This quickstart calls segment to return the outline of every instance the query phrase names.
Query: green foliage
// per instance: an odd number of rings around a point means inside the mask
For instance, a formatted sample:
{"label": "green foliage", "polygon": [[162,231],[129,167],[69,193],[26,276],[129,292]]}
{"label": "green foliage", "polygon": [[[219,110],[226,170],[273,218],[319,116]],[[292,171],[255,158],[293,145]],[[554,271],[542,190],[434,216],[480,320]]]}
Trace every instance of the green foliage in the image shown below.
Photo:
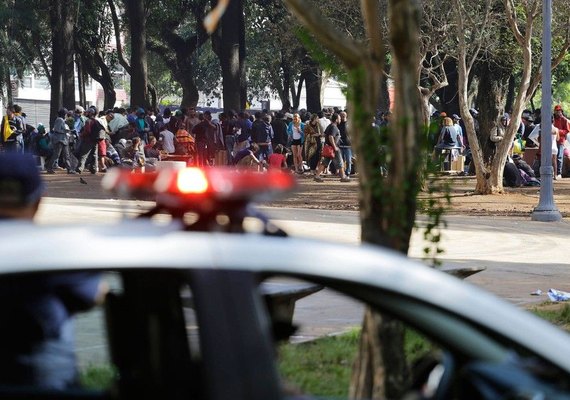
{"label": "green foliage", "polygon": [[[560,307],[550,309],[543,307],[535,307],[530,310],[540,317],[552,323],[565,329],[566,330],[570,330],[570,305],[566,304]],[[547,306],[553,303],[546,303]]]}
{"label": "green foliage", "polygon": [[302,43],[304,47],[310,54],[312,59],[318,63],[323,70],[341,82],[346,82],[348,78],[346,71],[342,64],[332,53],[321,46],[319,42],[317,42],[313,35],[305,28],[300,26],[295,30],[295,34],[298,40]]}
{"label": "green foliage", "polygon": [[[342,335],[320,338],[314,341],[298,344],[284,344],[279,347],[279,370],[286,383],[296,386],[304,393],[330,398],[347,398],[352,371],[352,366],[357,354],[360,341],[360,327]],[[412,363],[426,354],[434,350],[432,344],[414,330],[406,328],[405,335],[405,351],[408,362]]]}
{"label": "green foliage", "polygon": [[208,42],[208,44],[197,50],[193,58],[193,64],[196,75],[196,79],[195,80],[198,90],[203,92],[207,95],[217,97],[222,97],[222,93],[220,92],[221,82],[221,69],[219,61],[217,57]]}
{"label": "green foliage", "polygon": [[80,372],[80,383],[84,388],[98,390],[109,389],[117,377],[117,371],[111,365],[105,364],[100,365],[90,365]]}
{"label": "green foliage", "polygon": [[360,329],[355,329],[348,333],[343,335],[322,338],[314,341],[298,344],[284,344],[279,347],[279,370],[286,383],[298,386],[303,392],[326,397],[347,397],[352,365],[357,352],[360,334]]}
{"label": "green foliage", "polygon": [[150,57],[148,61],[148,75],[149,79],[153,84],[157,92],[157,98],[159,104],[166,98],[174,99],[172,100],[179,105],[182,95],[182,90],[180,84],[172,78],[172,74],[165,64],[162,58],[158,57]]}

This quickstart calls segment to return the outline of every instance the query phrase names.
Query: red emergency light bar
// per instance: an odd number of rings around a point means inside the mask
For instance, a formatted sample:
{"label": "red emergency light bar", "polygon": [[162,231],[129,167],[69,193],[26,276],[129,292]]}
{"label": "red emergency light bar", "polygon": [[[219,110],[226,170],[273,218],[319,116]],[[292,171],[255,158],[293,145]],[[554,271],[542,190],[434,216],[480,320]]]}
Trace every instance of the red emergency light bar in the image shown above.
{"label": "red emergency light bar", "polygon": [[271,170],[263,173],[245,170],[237,170],[225,167],[205,168],[188,167],[181,169],[167,169],[151,173],[131,173],[131,171],[118,168],[110,170],[105,176],[101,185],[106,189],[122,195],[153,194],[179,198],[181,200],[195,198],[217,200],[249,200],[264,195],[285,192],[295,187],[296,181],[292,175],[278,170]]}

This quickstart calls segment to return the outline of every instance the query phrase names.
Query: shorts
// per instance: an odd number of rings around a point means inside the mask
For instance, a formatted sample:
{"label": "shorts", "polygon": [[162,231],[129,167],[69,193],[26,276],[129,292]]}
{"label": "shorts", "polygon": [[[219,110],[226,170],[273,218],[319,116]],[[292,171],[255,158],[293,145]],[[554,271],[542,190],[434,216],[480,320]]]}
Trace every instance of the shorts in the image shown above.
{"label": "shorts", "polygon": [[302,140],[300,139],[293,139],[291,145],[296,145],[301,146],[302,144]]}

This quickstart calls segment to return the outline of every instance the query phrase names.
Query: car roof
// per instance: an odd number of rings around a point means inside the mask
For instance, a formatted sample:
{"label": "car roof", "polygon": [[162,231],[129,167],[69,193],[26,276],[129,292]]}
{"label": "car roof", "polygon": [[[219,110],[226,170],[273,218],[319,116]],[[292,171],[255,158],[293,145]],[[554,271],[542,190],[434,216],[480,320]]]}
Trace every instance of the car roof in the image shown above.
{"label": "car roof", "polygon": [[[264,236],[256,233],[242,234],[191,232],[181,230],[179,224],[175,222],[159,225],[143,218],[114,224],[93,226],[80,225],[72,226],[63,225],[49,226],[20,222],[3,222],[0,226],[0,253],[1,257],[0,274],[42,271],[107,269],[115,270],[149,268],[180,269],[215,269],[238,270],[265,273],[280,273],[302,277],[321,277],[373,287],[433,305],[438,308],[460,316],[521,345],[570,372],[570,336],[552,325],[473,285],[409,259],[391,250],[371,245],[348,245],[304,238]],[[260,258],[260,251],[268,256]]]}

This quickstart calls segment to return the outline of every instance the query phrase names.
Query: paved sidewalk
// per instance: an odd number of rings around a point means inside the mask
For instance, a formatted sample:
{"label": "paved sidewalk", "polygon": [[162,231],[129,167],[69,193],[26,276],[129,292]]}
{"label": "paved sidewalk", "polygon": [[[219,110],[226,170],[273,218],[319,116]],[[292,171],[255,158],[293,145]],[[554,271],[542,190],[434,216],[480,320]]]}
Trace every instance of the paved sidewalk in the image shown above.
{"label": "paved sidewalk", "polygon": [[[547,300],[546,295],[534,296],[529,294],[540,288],[545,293],[550,287],[570,292],[570,259],[566,254],[565,245],[570,235],[570,226],[568,222],[549,223],[533,222],[530,218],[496,217],[476,217],[446,216],[447,226],[444,230],[441,245],[445,252],[440,258],[444,267],[486,267],[485,271],[468,278],[467,282],[480,286],[517,305],[524,307]],[[297,340],[307,340],[321,335],[337,333],[360,325],[363,311],[361,306],[332,292],[322,292],[297,302],[295,320],[304,327],[298,333]],[[312,210],[309,217],[304,216],[305,212],[298,212],[298,218],[291,220],[289,210],[266,209],[268,213],[274,217],[276,222],[292,235],[306,236],[357,244],[360,240],[360,229],[357,212]],[[410,250],[411,257],[421,260],[425,245],[421,231],[417,229],[413,234]],[[418,223],[421,227],[422,220],[420,216]],[[321,221],[340,221],[335,223]]]}

